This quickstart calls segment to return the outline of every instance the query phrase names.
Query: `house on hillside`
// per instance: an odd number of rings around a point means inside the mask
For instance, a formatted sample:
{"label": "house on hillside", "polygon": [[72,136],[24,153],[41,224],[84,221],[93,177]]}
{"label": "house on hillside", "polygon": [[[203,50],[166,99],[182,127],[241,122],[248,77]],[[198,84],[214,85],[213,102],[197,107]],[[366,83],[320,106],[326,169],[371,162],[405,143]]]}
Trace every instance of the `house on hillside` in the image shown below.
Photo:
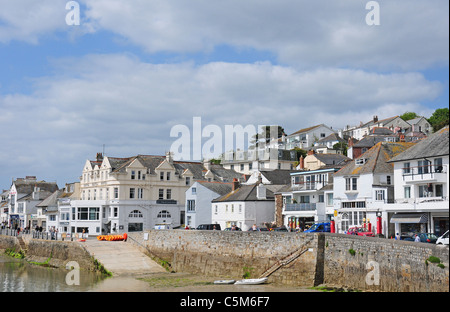
{"label": "house on hillside", "polygon": [[299,165],[297,167],[298,170],[317,170],[323,168],[327,166],[332,167],[340,167],[350,160],[348,157],[342,154],[328,154],[316,153],[312,150],[310,150],[305,158],[301,156],[299,161]]}
{"label": "house on hillside", "polygon": [[325,138],[334,133],[333,129],[323,124],[318,125],[302,129],[299,130],[287,136],[286,137],[286,149],[290,150],[296,147],[307,150],[320,140]]}

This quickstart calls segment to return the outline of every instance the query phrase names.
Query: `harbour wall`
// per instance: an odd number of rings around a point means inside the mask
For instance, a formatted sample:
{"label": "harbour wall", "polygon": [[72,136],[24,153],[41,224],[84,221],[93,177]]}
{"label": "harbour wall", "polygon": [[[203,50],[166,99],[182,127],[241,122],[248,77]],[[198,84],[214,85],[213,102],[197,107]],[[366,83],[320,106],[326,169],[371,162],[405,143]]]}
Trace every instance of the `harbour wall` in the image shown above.
{"label": "harbour wall", "polygon": [[[129,233],[129,241],[141,247],[151,256],[161,259],[170,263],[174,271],[185,272],[225,278],[239,279],[244,276],[256,278],[278,261],[289,255],[301,246],[305,246],[306,252],[290,263],[281,267],[269,276],[269,282],[295,286],[316,286],[322,284],[369,291],[382,291],[397,292],[420,291],[449,292],[449,248],[432,244],[410,242],[385,239],[326,233],[309,234],[303,233],[269,232],[188,231],[172,230],[154,230],[145,232]],[[432,262],[431,257],[439,260],[440,264]]]}
{"label": "harbour wall", "polygon": [[[33,239],[28,235],[23,235],[22,238],[24,240],[26,251],[25,249],[26,260],[41,263],[46,263],[51,266],[60,267],[65,267],[69,261],[76,261],[81,269],[95,271],[96,269],[93,259],[83,246],[77,242],[67,241],[56,241],[37,239]],[[0,235],[0,251],[4,252],[7,249],[14,249],[17,253],[22,247],[18,238],[13,236]]]}

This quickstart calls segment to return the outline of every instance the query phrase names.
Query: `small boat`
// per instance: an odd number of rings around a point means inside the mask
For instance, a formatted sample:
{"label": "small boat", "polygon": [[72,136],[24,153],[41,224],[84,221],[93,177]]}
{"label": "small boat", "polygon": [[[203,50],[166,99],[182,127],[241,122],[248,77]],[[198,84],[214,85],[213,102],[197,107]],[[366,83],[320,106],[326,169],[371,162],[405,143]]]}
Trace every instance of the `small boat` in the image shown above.
{"label": "small boat", "polygon": [[214,284],[218,285],[229,284],[233,284],[237,281],[233,280],[216,280],[218,281],[214,281]]}
{"label": "small boat", "polygon": [[235,285],[256,285],[266,283],[268,279],[267,277],[263,277],[265,278],[250,279],[246,279],[240,280],[235,282]]}

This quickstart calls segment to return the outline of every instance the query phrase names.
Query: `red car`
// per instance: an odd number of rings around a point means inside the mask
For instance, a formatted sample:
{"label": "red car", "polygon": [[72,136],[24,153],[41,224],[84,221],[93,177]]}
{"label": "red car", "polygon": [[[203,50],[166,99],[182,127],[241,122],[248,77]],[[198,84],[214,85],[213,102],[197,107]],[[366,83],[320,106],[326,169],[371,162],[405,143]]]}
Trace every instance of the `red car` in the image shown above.
{"label": "red car", "polygon": [[363,227],[353,227],[348,229],[347,234],[352,235],[357,235],[361,236],[374,237],[374,233],[370,232],[366,229]]}

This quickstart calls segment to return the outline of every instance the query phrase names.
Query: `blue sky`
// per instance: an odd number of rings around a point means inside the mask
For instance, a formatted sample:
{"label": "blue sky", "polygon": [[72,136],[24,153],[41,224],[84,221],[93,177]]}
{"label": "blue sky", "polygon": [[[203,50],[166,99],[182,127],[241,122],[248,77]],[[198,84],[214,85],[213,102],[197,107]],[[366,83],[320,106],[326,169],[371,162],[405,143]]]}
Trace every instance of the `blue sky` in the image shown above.
{"label": "blue sky", "polygon": [[411,110],[428,118],[436,108],[447,107],[449,102],[448,31],[448,0],[379,1],[381,25],[366,25],[365,18],[369,11],[364,7],[368,1],[254,0],[187,0],[80,0],[80,26],[68,26],[65,21],[67,0],[0,0],[0,136],[2,144],[0,151],[0,188],[8,188],[13,178],[35,175],[39,179],[63,183],[78,181],[85,160],[93,158],[105,146],[106,155],[122,157],[140,154],[163,154],[175,139],[170,137],[171,127],[182,124],[192,128],[192,117],[200,116],[204,125],[240,125],[280,124],[289,133],[317,124],[323,123],[336,129],[370,120],[374,114],[385,119]]}

